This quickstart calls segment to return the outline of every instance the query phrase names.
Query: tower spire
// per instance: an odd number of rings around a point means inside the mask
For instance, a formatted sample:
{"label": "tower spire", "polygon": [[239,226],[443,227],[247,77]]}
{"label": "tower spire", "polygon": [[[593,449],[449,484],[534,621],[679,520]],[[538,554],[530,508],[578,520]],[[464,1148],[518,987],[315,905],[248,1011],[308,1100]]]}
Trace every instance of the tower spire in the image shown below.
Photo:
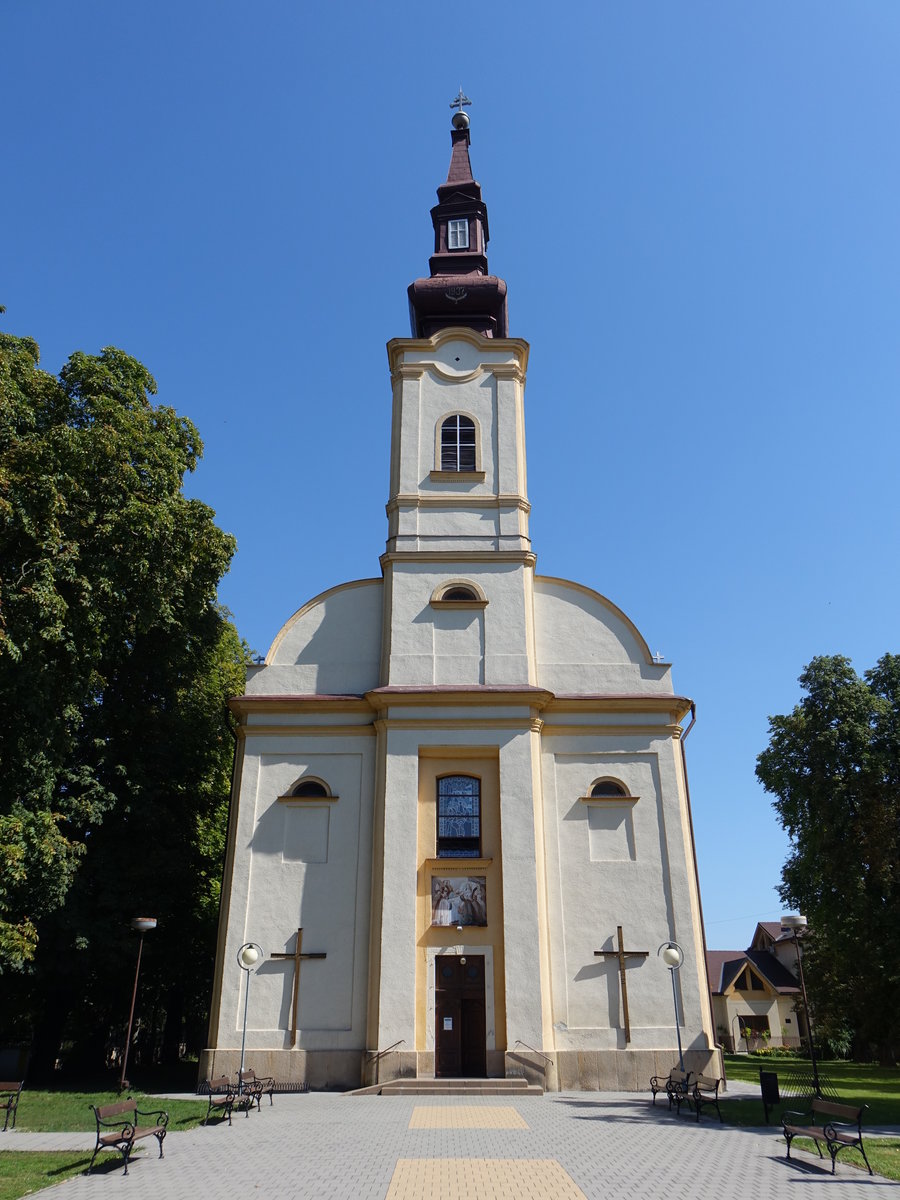
{"label": "tower spire", "polygon": [[470,120],[462,108],[472,103],[461,89],[452,103],[451,157],[446,181],[437,188],[438,204],[430,211],[435,234],[434,251],[429,261],[430,277],[416,279],[408,289],[412,333],[414,337],[429,336],[441,328],[457,325],[472,328],[489,337],[508,337],[508,319],[505,281],[489,273],[486,251],[489,235],[487,208],[482,199],[480,185],[473,177],[469,156]]}

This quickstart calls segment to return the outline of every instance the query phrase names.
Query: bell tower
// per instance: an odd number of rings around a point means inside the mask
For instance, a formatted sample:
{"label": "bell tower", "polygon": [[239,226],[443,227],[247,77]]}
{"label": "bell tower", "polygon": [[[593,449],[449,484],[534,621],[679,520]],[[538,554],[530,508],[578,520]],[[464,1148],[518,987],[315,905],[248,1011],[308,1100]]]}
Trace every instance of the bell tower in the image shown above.
{"label": "bell tower", "polygon": [[532,605],[534,556],[529,539],[523,404],[528,343],[508,336],[506,283],[487,270],[488,213],[471,168],[469,118],[461,109],[467,101],[460,92],[452,122],[450,163],[446,181],[437,189],[438,204],[430,211],[435,237],[429,277],[416,279],[408,289],[413,337],[388,343],[393,392],[391,459],[387,547],[381,561],[385,579],[385,621],[382,672],[383,685],[418,686],[535,683]]}

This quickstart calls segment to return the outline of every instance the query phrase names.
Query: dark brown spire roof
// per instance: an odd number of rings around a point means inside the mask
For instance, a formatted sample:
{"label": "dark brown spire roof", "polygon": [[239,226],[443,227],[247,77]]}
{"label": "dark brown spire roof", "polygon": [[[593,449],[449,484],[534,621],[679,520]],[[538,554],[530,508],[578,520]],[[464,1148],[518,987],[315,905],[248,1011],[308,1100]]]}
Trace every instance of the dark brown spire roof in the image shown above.
{"label": "dark brown spire roof", "polygon": [[446,181],[437,188],[438,204],[430,211],[435,234],[434,251],[429,261],[430,277],[415,280],[408,289],[412,336],[426,337],[448,326],[461,326],[474,329],[489,337],[508,337],[508,322],[505,281],[489,274],[486,249],[489,238],[487,209],[481,197],[481,187],[473,177],[469,155],[470,138],[467,118],[457,114],[451,136],[451,157]]}
{"label": "dark brown spire roof", "polygon": [[451,133],[452,147],[451,158],[446,182],[438,190],[439,199],[442,198],[441,193],[453,189],[453,185],[468,183],[474,183],[480,195],[480,187],[474,180],[472,173],[468,150],[470,139],[468,128],[464,129],[453,129]]}

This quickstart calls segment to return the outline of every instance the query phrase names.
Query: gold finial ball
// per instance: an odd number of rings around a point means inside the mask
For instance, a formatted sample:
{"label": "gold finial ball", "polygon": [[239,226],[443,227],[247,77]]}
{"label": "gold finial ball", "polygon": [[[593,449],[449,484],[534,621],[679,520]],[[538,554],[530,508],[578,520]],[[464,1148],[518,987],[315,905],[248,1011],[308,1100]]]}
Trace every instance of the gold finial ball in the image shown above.
{"label": "gold finial ball", "polygon": [[452,117],[452,124],[455,130],[463,130],[468,128],[470,124],[470,120],[467,114],[462,111],[456,111]]}

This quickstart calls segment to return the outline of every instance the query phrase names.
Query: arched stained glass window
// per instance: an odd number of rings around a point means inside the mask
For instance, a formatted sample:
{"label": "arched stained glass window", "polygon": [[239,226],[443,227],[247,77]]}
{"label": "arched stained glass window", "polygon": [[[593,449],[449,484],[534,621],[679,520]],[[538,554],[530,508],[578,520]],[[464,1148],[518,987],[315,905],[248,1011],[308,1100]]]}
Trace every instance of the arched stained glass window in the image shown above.
{"label": "arched stained glass window", "polygon": [[437,857],[479,858],[481,854],[480,801],[480,780],[475,777],[458,775],[440,777],[437,784]]}
{"label": "arched stained glass window", "polygon": [[469,472],[476,470],[476,431],[474,422],[466,416],[456,414],[445,419],[441,427],[441,471]]}

